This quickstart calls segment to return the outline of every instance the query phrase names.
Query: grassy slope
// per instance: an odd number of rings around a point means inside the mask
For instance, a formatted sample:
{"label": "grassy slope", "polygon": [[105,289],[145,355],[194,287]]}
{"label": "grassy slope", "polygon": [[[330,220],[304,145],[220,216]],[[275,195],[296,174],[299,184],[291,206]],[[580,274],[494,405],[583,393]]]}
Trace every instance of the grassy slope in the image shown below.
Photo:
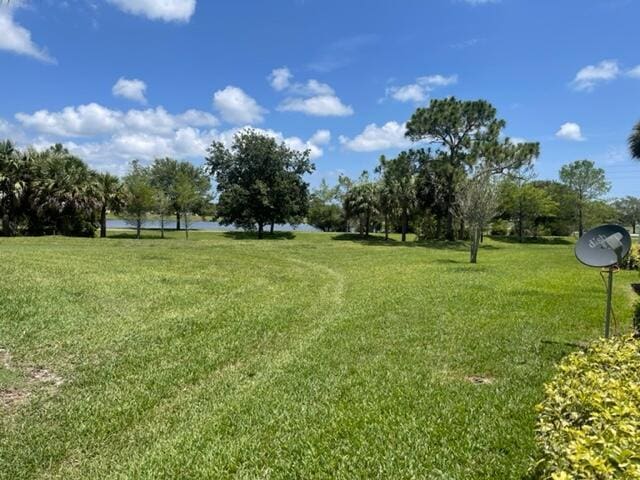
{"label": "grassy slope", "polygon": [[[514,479],[525,473],[533,447],[533,406],[541,397],[541,387],[556,362],[571,348],[542,340],[578,341],[599,335],[604,295],[597,271],[578,265],[569,245],[521,245],[489,241],[481,248],[479,265],[468,265],[465,245],[408,245],[339,241],[326,234],[298,234],[294,240],[253,240],[208,233],[195,233],[192,240],[70,239],[66,238],[0,239],[0,347],[12,352],[13,371],[0,376],[1,387],[30,366],[48,369],[66,380],[58,389],[35,390],[24,405],[0,409],[0,478],[351,478]],[[624,272],[617,276],[616,308],[619,318],[629,318],[631,298],[627,284],[636,276]],[[492,385],[476,385],[464,379],[472,374],[492,377]]]}

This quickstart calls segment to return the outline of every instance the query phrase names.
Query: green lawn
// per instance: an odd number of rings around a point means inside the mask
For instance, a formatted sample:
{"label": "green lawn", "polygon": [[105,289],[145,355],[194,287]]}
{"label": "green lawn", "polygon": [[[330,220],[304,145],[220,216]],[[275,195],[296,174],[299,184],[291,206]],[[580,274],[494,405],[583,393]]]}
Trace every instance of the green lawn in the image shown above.
{"label": "green lawn", "polygon": [[[346,478],[519,479],[525,474],[533,452],[534,405],[542,399],[542,384],[553,374],[553,365],[574,348],[563,343],[590,340],[601,333],[604,292],[597,270],[578,265],[569,242],[544,245],[486,241],[480,252],[478,265],[469,265],[466,244],[361,242],[345,235],[299,233],[261,241],[222,233],[193,233],[189,242],[174,232],[164,241],[145,231],[145,240],[112,237],[108,239],[34,238],[0,239],[0,418],[0,478],[135,478]],[[627,272],[616,275],[616,314],[628,325],[633,299],[629,285],[638,275]]]}

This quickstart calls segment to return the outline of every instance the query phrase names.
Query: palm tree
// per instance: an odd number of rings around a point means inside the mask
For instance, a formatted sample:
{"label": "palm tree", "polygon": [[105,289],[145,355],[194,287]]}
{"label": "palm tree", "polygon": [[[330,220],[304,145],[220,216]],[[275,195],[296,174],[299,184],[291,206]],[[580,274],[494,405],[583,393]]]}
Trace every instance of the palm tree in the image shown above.
{"label": "palm tree", "polygon": [[100,238],[106,238],[106,220],[107,210],[116,210],[122,205],[122,185],[118,177],[108,173],[100,173],[96,175],[96,181],[98,197],[100,205]]}
{"label": "palm tree", "polygon": [[359,231],[360,235],[369,236],[372,218],[378,213],[378,188],[377,184],[369,179],[368,172],[364,171],[357,183],[351,186],[349,190],[343,197],[343,205],[345,212],[347,218],[357,218],[359,222]]}
{"label": "palm tree", "polygon": [[416,165],[414,157],[410,153],[402,152],[397,158],[389,159],[383,156],[381,157],[376,171],[382,174],[381,183],[395,200],[400,218],[402,230],[402,242],[406,242],[406,237],[408,230],[409,217],[412,211],[415,207],[416,191]]}
{"label": "palm tree", "polygon": [[640,160],[640,122],[638,122],[633,129],[628,141],[629,141],[629,147],[633,158]]}
{"label": "palm tree", "polygon": [[99,201],[98,188],[94,172],[89,169],[83,161],[72,155],[59,144],[43,152],[34,154],[40,157],[37,163],[38,170],[33,187],[32,206],[37,213],[40,221],[40,225],[35,225],[35,229],[41,228],[49,229],[53,227],[55,233],[77,235],[93,235],[95,224],[95,213],[100,205]]}
{"label": "palm tree", "polygon": [[7,140],[0,143],[0,211],[2,218],[2,232],[3,236],[11,236],[15,234],[15,222],[22,199],[24,194],[25,186],[24,176],[25,172],[24,164],[25,157],[15,147],[11,141]]}

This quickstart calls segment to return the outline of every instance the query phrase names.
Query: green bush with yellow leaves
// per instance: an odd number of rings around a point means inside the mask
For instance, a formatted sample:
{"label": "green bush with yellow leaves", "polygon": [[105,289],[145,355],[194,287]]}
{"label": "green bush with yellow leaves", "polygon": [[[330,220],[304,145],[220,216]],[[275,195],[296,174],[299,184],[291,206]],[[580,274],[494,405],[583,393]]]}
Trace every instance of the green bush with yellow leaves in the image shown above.
{"label": "green bush with yellow leaves", "polygon": [[559,365],[558,372],[552,381],[545,386],[545,399],[538,407],[537,440],[541,458],[535,465],[532,473],[535,478],[559,480],[564,479],[640,479],[640,343],[630,336],[609,340],[597,340],[587,350],[571,354]]}
{"label": "green bush with yellow leaves", "polygon": [[640,266],[640,245],[633,245],[630,250],[627,256],[623,260],[620,266],[622,269],[629,270],[638,270]]}

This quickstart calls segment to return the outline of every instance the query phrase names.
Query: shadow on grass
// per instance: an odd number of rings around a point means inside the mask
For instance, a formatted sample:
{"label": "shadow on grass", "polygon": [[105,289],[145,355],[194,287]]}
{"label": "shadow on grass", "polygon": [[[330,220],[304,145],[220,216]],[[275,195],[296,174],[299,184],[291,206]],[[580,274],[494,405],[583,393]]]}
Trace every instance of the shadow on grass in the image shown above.
{"label": "shadow on grass", "polygon": [[[390,247],[421,248],[444,249],[459,251],[466,251],[469,247],[467,242],[461,241],[428,240],[426,241],[410,241],[402,242],[393,238],[386,240],[383,235],[374,235],[364,236],[354,233],[344,233],[333,235],[332,240],[339,241],[348,241],[365,245],[375,246]],[[499,247],[491,247],[494,248],[501,248]]]}
{"label": "shadow on grass", "polygon": [[[108,233],[107,238],[112,239],[137,239],[136,233],[135,231],[129,232],[124,232],[120,231],[116,233]],[[144,230],[146,231],[141,232],[140,239],[149,240],[166,240],[168,237],[162,238],[159,229],[157,233],[153,232],[151,234],[148,230]],[[167,230],[164,231],[167,232]]]}
{"label": "shadow on grass", "polygon": [[507,236],[490,236],[489,238],[494,241],[498,242],[516,244],[520,243],[525,244],[557,245],[571,245],[575,242],[567,238],[563,237],[530,237],[524,238],[521,243],[517,237]]}
{"label": "shadow on grass", "polygon": [[[279,231],[272,233],[264,233],[262,239],[267,241],[272,240],[291,240],[295,238],[295,233],[288,231],[285,232]],[[224,232],[224,236],[231,239],[238,240],[258,240],[258,236],[257,232],[230,232]]]}

